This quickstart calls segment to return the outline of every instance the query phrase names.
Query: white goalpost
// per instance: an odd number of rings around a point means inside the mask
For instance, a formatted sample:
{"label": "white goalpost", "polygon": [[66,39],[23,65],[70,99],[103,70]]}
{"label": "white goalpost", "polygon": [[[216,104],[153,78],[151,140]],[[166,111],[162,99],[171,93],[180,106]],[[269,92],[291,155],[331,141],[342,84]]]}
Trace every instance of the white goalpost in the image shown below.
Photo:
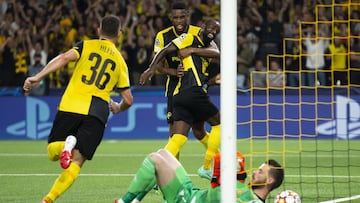
{"label": "white goalpost", "polygon": [[223,203],[236,203],[236,165],[237,131],[237,87],[236,83],[237,63],[237,0],[221,0],[221,37],[220,41],[221,53],[221,73],[220,102],[221,124],[221,201]]}

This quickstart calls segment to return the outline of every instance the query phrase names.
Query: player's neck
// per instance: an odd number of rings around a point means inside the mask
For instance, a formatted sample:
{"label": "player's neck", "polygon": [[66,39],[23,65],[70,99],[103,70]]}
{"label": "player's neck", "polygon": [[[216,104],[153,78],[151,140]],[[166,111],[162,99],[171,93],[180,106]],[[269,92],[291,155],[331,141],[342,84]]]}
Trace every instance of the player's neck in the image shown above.
{"label": "player's neck", "polygon": [[259,188],[254,188],[253,191],[259,198],[265,202],[266,197],[268,193],[268,190],[264,187],[257,187]]}
{"label": "player's neck", "polygon": [[184,30],[184,31],[179,33],[179,32],[176,31],[175,27],[174,25],[174,30],[176,33],[176,34],[180,36],[180,35],[184,33],[188,33],[189,29],[189,25],[187,25],[187,26]]}
{"label": "player's neck", "polygon": [[115,43],[115,39],[113,38],[112,38],[105,36],[100,36],[99,39],[102,40],[107,40],[112,42]]}

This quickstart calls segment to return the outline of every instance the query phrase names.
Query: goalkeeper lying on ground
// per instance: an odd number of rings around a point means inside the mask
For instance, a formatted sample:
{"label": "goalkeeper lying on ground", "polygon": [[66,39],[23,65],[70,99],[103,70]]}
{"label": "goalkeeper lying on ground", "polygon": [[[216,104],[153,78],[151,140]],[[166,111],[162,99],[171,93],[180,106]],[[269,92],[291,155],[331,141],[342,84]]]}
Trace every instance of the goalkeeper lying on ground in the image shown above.
{"label": "goalkeeper lying on ground", "polygon": [[[213,177],[211,181],[211,186],[207,189],[198,189],[192,182],[184,168],[174,156],[166,150],[162,149],[152,153],[146,157],[136,174],[128,189],[127,193],[114,203],[126,203],[137,202],[136,197],[148,192],[152,189],[155,184],[159,186],[165,200],[170,203],[219,203],[221,198],[220,191],[221,176],[220,173],[220,154],[214,155],[213,173]],[[245,157],[239,152],[237,152],[237,159],[239,166],[239,171],[237,171],[237,203],[244,202],[260,203],[265,202],[266,196],[274,189],[280,186],[284,177],[284,172],[280,165],[274,160],[268,160],[253,172],[249,185],[245,183],[246,176],[245,167]]]}

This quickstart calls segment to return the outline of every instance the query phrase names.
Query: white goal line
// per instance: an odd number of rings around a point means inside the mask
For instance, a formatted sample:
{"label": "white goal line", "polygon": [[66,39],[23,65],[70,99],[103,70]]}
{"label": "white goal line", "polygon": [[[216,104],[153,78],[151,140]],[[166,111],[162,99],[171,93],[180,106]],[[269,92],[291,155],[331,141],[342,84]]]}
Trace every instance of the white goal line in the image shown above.
{"label": "white goal line", "polygon": [[[312,153],[304,154],[300,154],[288,153],[290,154],[285,153],[286,155],[284,156],[289,157],[300,157],[298,156],[305,157],[326,157],[324,158],[333,157],[337,157],[341,158],[342,157],[357,158],[360,156],[358,155],[352,154],[354,155],[342,154],[316,154]],[[0,153],[0,157],[47,157],[47,154],[39,153]],[[125,154],[97,154],[94,156],[99,157],[144,157],[148,155],[146,154],[129,154],[123,153]],[[252,155],[248,154],[243,155],[246,157],[252,156],[253,157],[262,157],[266,156],[275,157],[281,157],[284,155],[282,154],[274,154],[271,153],[267,154],[261,154],[263,155],[257,154]],[[203,154],[185,154],[185,153],[180,156],[185,157],[202,157],[205,155]]]}
{"label": "white goal line", "polygon": [[356,195],[354,196],[341,198],[327,201],[319,202],[320,203],[335,203],[346,202],[351,200],[360,199],[360,195]]}
{"label": "white goal line", "polygon": [[[314,177],[321,178],[341,178],[339,179],[348,178],[353,178],[355,179],[360,178],[360,174],[359,176],[343,176],[323,175],[301,175],[303,176],[297,175],[286,175],[286,177],[299,178],[316,178]],[[12,174],[0,174],[0,177],[17,177],[40,176],[48,177],[53,176],[57,176],[60,174],[50,173],[31,173],[25,174],[16,173]],[[79,174],[80,176],[89,177],[132,177],[136,175],[134,174],[113,174],[111,173],[107,174],[103,173],[93,174],[89,174],[83,173],[85,174]],[[189,176],[193,176],[194,177],[198,176],[198,174],[189,174]]]}

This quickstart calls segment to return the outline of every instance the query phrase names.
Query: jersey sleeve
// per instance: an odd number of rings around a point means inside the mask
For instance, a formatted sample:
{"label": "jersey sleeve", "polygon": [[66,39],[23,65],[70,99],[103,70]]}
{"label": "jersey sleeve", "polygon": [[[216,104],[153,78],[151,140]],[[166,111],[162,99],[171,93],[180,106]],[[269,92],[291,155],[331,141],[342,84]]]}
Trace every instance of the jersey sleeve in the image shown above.
{"label": "jersey sleeve", "polygon": [[160,50],[164,48],[164,38],[162,34],[160,33],[159,32],[156,36],[154,44],[154,53],[158,53]]}
{"label": "jersey sleeve", "polygon": [[72,47],[72,50],[75,51],[76,55],[77,53],[77,58],[80,58],[83,48],[84,44],[84,41],[81,41],[77,43],[73,46],[75,47]]}
{"label": "jersey sleeve", "polygon": [[191,46],[193,43],[194,39],[194,35],[190,34],[185,34],[185,33],[181,35],[177,38],[172,41],[173,44],[179,49],[185,48]]}
{"label": "jersey sleeve", "polygon": [[118,88],[126,88],[130,87],[129,75],[128,71],[128,67],[124,59],[122,58],[121,57],[120,64],[120,76],[119,81],[117,85]]}

